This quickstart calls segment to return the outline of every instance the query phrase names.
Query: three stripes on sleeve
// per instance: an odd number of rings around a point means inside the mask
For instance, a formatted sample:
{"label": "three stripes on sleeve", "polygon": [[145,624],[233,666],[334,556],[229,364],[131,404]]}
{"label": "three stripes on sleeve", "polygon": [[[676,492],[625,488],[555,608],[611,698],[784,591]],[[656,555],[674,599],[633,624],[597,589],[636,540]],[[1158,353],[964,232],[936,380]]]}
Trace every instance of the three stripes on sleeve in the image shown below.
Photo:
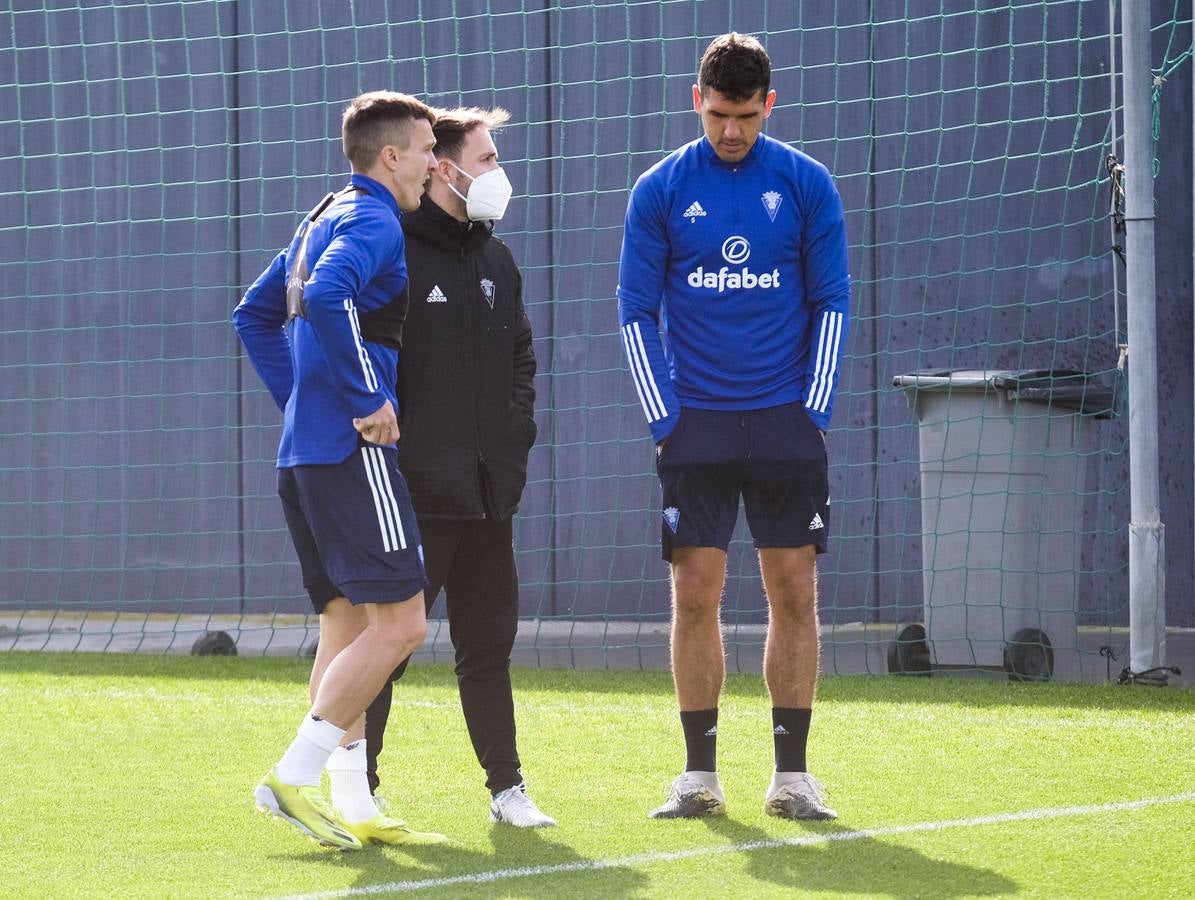
{"label": "three stripes on sleeve", "polygon": [[[805,406],[815,412],[825,414],[829,409],[837,378],[844,322],[844,312],[826,309],[820,317],[812,375],[806,390]],[[648,422],[655,423],[667,417],[670,413],[663,399],[646,350],[639,321],[633,321],[621,326],[621,336],[636,392]]]}

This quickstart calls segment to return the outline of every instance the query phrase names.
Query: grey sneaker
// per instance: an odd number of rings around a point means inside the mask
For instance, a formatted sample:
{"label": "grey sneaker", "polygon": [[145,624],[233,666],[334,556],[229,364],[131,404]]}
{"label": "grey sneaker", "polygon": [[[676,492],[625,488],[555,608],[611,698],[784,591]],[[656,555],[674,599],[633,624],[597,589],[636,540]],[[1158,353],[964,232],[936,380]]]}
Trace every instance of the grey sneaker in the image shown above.
{"label": "grey sneaker", "polygon": [[525,784],[518,784],[501,792],[493,798],[490,807],[490,821],[494,823],[502,823],[521,828],[554,827],[558,823],[539,809],[527,794]]}
{"label": "grey sneaker", "polygon": [[726,811],[724,796],[716,773],[687,771],[683,773],[672,783],[669,795],[664,804],[648,813],[649,818],[694,818],[725,815]]}
{"label": "grey sneaker", "polygon": [[824,789],[815,777],[808,773],[775,773],[765,799],[764,810],[767,815],[796,820],[813,820],[836,819],[838,814],[828,804]]}

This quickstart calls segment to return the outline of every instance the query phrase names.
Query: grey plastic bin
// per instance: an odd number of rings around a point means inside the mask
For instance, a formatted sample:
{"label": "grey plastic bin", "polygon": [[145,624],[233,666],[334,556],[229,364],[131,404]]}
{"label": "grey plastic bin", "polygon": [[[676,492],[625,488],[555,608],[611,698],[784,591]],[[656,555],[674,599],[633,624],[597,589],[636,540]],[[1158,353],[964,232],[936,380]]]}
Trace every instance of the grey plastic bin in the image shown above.
{"label": "grey plastic bin", "polygon": [[[1053,371],[926,370],[896,377],[893,384],[906,390],[919,422],[925,627],[911,626],[897,641],[924,638],[929,667],[1004,668],[1012,678],[1041,679],[1057,675],[1078,678],[1076,605],[1081,558],[1085,458],[1092,419],[1112,415],[1113,393],[1081,373]],[[907,648],[894,644],[889,667],[909,669]]]}

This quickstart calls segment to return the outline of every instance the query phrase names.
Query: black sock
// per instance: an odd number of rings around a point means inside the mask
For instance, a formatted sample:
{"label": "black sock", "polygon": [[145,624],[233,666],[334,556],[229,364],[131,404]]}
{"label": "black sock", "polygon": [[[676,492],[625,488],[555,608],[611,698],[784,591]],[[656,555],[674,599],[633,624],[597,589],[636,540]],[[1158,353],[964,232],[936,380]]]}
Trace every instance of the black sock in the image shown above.
{"label": "black sock", "polygon": [[812,709],[781,708],[773,707],[772,712],[775,760],[776,772],[807,772],[806,749]]}
{"label": "black sock", "polygon": [[693,711],[681,711],[680,716],[685,739],[687,758],[685,771],[702,771],[711,772],[716,771],[716,745],[718,710],[716,707],[712,709]]}

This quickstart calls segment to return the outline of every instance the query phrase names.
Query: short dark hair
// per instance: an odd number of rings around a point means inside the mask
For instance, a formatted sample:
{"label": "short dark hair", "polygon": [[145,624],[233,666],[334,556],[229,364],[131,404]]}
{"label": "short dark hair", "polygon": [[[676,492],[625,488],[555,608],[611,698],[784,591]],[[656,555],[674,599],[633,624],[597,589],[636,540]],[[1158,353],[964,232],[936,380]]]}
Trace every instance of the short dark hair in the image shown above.
{"label": "short dark hair", "polygon": [[447,158],[455,162],[459,162],[461,150],[467,135],[477,128],[497,129],[510,120],[510,112],[500,107],[489,109],[474,107],[459,107],[447,110],[435,110],[436,119],[432,129],[436,139],[435,155],[439,158]]}
{"label": "short dark hair", "polygon": [[751,99],[760,91],[766,97],[770,88],[770,59],[760,42],[752,36],[731,32],[714,39],[703,54],[698,74],[698,86],[703,95],[711,88],[731,101]]}
{"label": "short dark hair", "polygon": [[407,124],[413,120],[425,119],[434,126],[436,118],[431,108],[412,96],[390,91],[375,91],[361,94],[348,104],[342,116],[342,147],[345,156],[355,169],[363,170],[373,165],[384,145],[393,144],[404,150],[409,142]]}

